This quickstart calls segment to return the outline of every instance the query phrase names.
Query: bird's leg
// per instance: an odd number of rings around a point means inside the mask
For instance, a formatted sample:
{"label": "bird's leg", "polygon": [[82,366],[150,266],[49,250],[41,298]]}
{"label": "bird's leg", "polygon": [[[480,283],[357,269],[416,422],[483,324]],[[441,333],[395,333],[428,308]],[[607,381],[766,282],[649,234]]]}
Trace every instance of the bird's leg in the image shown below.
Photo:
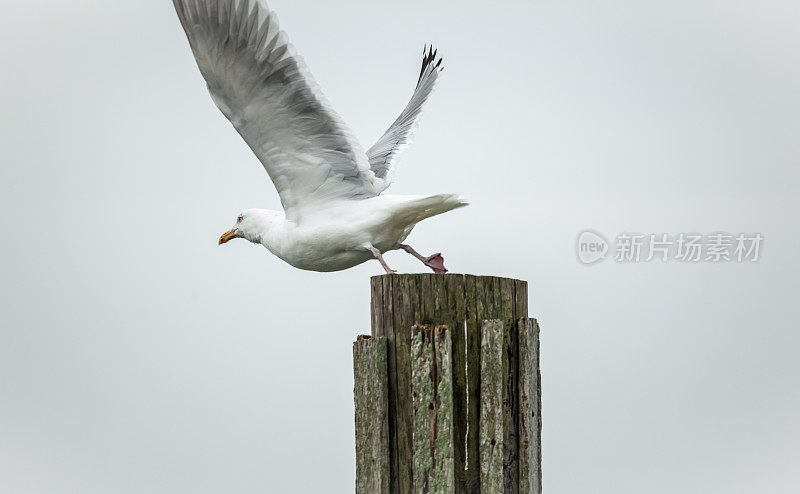
{"label": "bird's leg", "polygon": [[401,248],[418,259],[438,274],[443,274],[447,272],[447,270],[444,266],[444,260],[440,253],[438,253],[428,257],[424,257],[416,251],[411,246],[404,244],[400,244],[400,248]]}
{"label": "bird's leg", "polygon": [[385,270],[387,274],[393,274],[397,272],[391,269],[387,264],[384,259],[381,252],[373,246],[368,246],[368,249],[372,252],[373,256],[377,259]]}

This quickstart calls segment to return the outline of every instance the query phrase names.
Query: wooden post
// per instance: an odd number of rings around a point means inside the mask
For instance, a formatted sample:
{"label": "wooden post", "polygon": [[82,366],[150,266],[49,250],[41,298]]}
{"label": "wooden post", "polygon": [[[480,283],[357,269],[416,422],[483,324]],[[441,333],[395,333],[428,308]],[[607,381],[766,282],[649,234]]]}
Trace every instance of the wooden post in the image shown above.
{"label": "wooden post", "polygon": [[[503,278],[465,275],[394,274],[371,278],[372,338],[355,344],[385,345],[384,350],[372,345],[372,353],[360,355],[354,347],[356,378],[356,413],[357,493],[514,493],[537,494],[541,492],[540,399],[538,325],[527,317],[527,282]],[[385,366],[386,403],[375,407],[375,393],[383,394],[383,385],[373,381]],[[380,431],[385,421],[387,434],[384,442]],[[370,376],[359,376],[360,369],[369,369]],[[376,363],[366,366],[357,355]],[[376,390],[365,389],[366,382],[376,386]],[[372,421],[362,418],[373,413]],[[379,428],[365,431],[359,427]]]}

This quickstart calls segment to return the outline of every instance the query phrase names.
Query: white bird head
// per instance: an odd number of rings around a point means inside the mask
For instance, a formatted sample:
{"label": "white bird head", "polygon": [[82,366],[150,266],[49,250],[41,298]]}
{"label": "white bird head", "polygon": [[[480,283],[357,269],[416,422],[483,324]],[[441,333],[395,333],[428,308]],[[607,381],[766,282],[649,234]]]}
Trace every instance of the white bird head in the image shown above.
{"label": "white bird head", "polygon": [[284,214],[277,211],[258,209],[251,209],[241,213],[237,218],[235,226],[231,229],[223,233],[219,239],[219,246],[235,238],[243,238],[253,243],[261,243],[264,235],[267,232],[284,218]]}

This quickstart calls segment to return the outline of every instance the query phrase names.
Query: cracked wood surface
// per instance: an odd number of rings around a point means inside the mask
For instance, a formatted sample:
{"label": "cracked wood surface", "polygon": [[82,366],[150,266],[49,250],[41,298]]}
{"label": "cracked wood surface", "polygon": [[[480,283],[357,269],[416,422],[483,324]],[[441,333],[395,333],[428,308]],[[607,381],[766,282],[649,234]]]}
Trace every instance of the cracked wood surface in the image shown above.
{"label": "cracked wood surface", "polygon": [[356,494],[389,494],[390,471],[388,407],[387,339],[383,337],[375,338],[361,336],[353,345],[356,448]]}
{"label": "cracked wood surface", "polygon": [[452,350],[451,333],[446,326],[415,325],[412,330],[412,347],[411,351],[412,373],[413,429],[412,433],[413,453],[413,478],[414,492],[421,494],[449,494],[455,492],[455,473],[453,463],[454,458],[452,369],[451,356]]}
{"label": "cracked wood surface", "polygon": [[[528,317],[527,282],[490,276],[417,274],[374,276],[371,281],[371,319],[373,336],[387,338],[388,411],[389,493],[430,492],[478,493],[483,492],[538,492],[529,488],[540,481],[540,468],[521,464],[526,459],[540,462],[541,454],[530,450],[529,445],[536,434],[523,426],[540,424],[540,418],[525,421],[526,406],[538,406],[538,388],[525,391],[523,387],[538,386],[538,338],[535,359],[521,353],[533,347],[517,328],[519,319]],[[498,454],[500,469],[483,470],[483,414],[490,415],[484,406],[484,393],[500,389],[494,425],[500,428],[495,435],[495,449]],[[484,323],[493,319],[500,328],[499,359],[483,358]],[[448,344],[437,345],[440,336],[449,334],[449,355],[440,353]],[[483,480],[500,484],[499,490],[490,489]],[[536,365],[535,378],[528,379],[527,373],[532,371]],[[442,433],[444,423],[449,423],[450,431]],[[491,340],[491,348],[497,347],[497,341]],[[442,386],[449,372],[449,384]],[[484,372],[492,384],[483,381]],[[440,325],[448,328],[438,333]]]}

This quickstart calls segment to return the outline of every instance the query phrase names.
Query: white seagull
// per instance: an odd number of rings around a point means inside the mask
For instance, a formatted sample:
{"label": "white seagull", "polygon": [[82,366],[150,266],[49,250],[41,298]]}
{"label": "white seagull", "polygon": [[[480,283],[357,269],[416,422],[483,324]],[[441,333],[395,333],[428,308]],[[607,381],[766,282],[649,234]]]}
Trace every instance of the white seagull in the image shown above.
{"label": "white seagull", "polygon": [[219,245],[237,237],[262,245],[279,258],[299,269],[325,272],[347,269],[373,258],[377,259],[388,273],[393,273],[381,254],[401,248],[438,273],[446,272],[441,254],[424,257],[403,243],[418,221],[467,205],[465,200],[454,194],[426,196],[380,195],[390,184],[395,162],[400,150],[409,143],[422,109],[432,90],[442,69],[442,61],[434,49],[425,50],[417,86],[408,105],[380,139],[366,153],[324,97],[284,32],[280,31],[276,16],[262,0],[172,0],[212,99],[261,162],[277,189],[284,212],[256,209],[245,210],[238,216],[235,226],[220,237]]}

